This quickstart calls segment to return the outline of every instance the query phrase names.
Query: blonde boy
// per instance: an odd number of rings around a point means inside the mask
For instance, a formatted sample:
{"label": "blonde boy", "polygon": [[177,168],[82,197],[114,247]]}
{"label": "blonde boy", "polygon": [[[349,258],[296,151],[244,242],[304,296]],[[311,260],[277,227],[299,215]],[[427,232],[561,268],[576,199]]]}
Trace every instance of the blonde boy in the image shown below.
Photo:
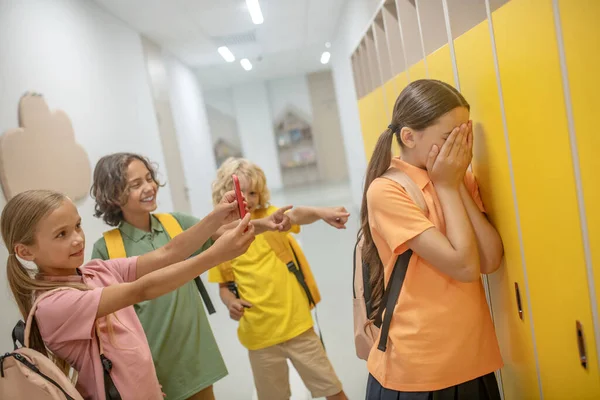
{"label": "blonde boy", "polygon": [[[209,281],[219,283],[221,299],[228,308],[232,319],[239,321],[238,334],[240,341],[248,350],[256,388],[260,400],[289,400],[290,394],[287,358],[291,360],[313,397],[325,397],[332,400],[344,400],[346,396],[321,343],[314,331],[308,297],[293,273],[289,271],[285,263],[279,259],[264,235],[257,235],[255,241],[245,254],[209,272]],[[233,187],[231,175],[235,174],[239,177],[241,189],[245,196],[253,219],[263,218],[276,212],[277,208],[269,205],[270,196],[264,173],[258,166],[244,159],[229,159],[223,163],[217,172],[217,178],[213,184],[213,200],[221,198],[224,193]],[[322,220],[338,229],[345,229],[349,214],[344,207],[327,208],[323,207],[296,207],[285,213],[285,226],[293,233],[299,233],[299,226]],[[236,285],[239,298],[230,290],[232,282]],[[280,236],[289,232],[279,232]]]}

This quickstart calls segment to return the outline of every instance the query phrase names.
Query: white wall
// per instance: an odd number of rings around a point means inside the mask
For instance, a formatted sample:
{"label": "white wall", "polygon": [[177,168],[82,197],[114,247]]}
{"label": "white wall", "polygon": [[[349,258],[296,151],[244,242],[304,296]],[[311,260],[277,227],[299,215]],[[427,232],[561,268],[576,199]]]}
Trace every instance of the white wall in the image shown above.
{"label": "white wall", "polygon": [[271,190],[277,190],[282,188],[282,181],[277,150],[275,142],[272,117],[267,88],[264,82],[255,82],[233,87],[233,101],[244,157],[257,163],[264,171],[268,181],[268,185]]}
{"label": "white wall", "polygon": [[[42,93],[51,107],[63,109],[71,117],[77,141],[87,150],[92,166],[102,156],[115,151],[134,151],[144,154],[161,165],[163,180],[165,176],[164,162],[139,35],[117,19],[109,15],[91,2],[75,0],[0,0],[0,128],[2,132],[17,125],[17,105],[20,97],[27,89]],[[10,332],[18,316],[6,283],[5,268],[0,268],[0,351],[10,350]],[[90,256],[93,243],[107,227],[93,216],[93,202],[89,198],[78,205],[88,241],[85,255]],[[158,198],[160,209],[170,210],[172,205],[169,187],[162,188]],[[4,260],[7,254],[6,249],[0,245],[0,260]],[[35,160],[31,160],[33,168],[44,168],[34,164]],[[2,196],[0,205],[4,207],[5,201]]]}
{"label": "white wall", "polygon": [[235,111],[233,101],[233,92],[229,87],[224,89],[218,89],[206,91],[204,95],[205,103],[210,106],[216,109],[222,113],[231,117],[235,117]]}
{"label": "white wall", "polygon": [[339,19],[340,23],[335,38],[332,42],[332,67],[342,132],[348,166],[353,199],[358,206],[362,200],[362,191],[367,163],[364,151],[357,101],[356,89],[354,83],[350,57],[366,30],[374,14],[381,2],[377,0],[349,0]]}
{"label": "white wall", "polygon": [[192,209],[192,214],[200,218],[212,210],[211,184],[216,174],[216,166],[202,92],[196,77],[192,71],[178,60],[168,54],[164,54],[170,85],[169,89],[171,105],[183,166],[188,194]]}
{"label": "white wall", "polygon": [[312,109],[310,95],[306,75],[302,75],[267,81],[266,85],[269,95],[269,100],[271,107],[273,123],[282,116],[289,106],[300,112],[303,117],[310,123],[312,122]]}

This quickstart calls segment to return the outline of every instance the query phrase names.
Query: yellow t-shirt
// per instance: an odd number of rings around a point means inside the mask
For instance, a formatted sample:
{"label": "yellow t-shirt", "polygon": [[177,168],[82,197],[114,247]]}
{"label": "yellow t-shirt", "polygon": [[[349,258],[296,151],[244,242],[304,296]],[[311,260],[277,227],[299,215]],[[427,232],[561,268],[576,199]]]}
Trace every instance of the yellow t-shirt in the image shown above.
{"label": "yellow t-shirt", "polygon": [[[244,311],[244,315],[239,323],[238,334],[241,343],[250,350],[257,350],[287,341],[310,329],[313,325],[307,296],[295,277],[278,257],[262,234],[256,236],[255,240],[245,254],[223,265],[213,268],[209,272],[209,282],[223,283],[232,280],[226,271],[230,268],[233,273],[233,279],[237,284],[240,297],[254,305]],[[272,206],[265,210],[260,210],[252,214],[252,219],[262,218],[275,212],[277,208]],[[293,226],[291,232],[299,234],[300,226]]]}

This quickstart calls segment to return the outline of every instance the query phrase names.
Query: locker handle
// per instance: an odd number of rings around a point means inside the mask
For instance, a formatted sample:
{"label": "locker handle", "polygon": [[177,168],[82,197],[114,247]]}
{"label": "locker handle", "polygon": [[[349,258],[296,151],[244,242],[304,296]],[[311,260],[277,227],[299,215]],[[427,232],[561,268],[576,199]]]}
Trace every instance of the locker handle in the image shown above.
{"label": "locker handle", "polygon": [[583,327],[580,321],[576,321],[577,343],[578,343],[579,357],[581,366],[585,369],[587,369],[587,355]]}
{"label": "locker handle", "polygon": [[522,321],[524,319],[523,312],[521,297],[518,283],[516,281],[515,283],[515,292],[517,305],[519,317]]}

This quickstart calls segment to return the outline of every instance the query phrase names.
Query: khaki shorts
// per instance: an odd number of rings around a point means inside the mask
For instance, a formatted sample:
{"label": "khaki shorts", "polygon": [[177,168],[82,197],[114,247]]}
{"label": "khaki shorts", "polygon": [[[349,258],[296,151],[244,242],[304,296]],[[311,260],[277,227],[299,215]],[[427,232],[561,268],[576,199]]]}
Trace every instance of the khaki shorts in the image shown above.
{"label": "khaki shorts", "polygon": [[291,396],[287,358],[290,359],[313,398],[332,396],[342,391],[342,385],[335,373],[332,366],[318,337],[312,328],[304,333],[283,343],[258,350],[249,350],[249,356],[259,400],[288,400]]}

